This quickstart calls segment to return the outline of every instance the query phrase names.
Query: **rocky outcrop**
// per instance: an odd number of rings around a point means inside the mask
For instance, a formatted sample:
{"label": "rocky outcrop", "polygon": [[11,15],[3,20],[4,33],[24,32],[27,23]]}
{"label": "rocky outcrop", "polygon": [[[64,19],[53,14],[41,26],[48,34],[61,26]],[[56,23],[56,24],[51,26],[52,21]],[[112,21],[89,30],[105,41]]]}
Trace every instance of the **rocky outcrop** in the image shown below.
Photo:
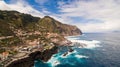
{"label": "rocky outcrop", "polygon": [[13,62],[6,66],[7,67],[33,67],[34,65],[34,61],[37,60],[41,60],[45,62],[49,60],[53,54],[57,53],[58,51],[58,47],[54,46],[53,48],[49,50],[45,50],[44,52],[37,51],[30,54],[29,55],[28,57],[21,59],[18,60]]}

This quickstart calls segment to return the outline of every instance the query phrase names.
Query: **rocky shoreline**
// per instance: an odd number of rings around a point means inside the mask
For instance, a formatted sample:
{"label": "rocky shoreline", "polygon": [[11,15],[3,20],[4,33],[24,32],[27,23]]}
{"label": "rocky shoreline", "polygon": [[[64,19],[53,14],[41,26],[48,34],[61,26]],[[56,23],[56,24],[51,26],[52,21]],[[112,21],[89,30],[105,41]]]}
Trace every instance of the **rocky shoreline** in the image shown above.
{"label": "rocky shoreline", "polygon": [[34,61],[39,59],[45,62],[49,60],[53,54],[57,53],[58,52],[58,48],[59,47],[55,46],[51,49],[43,51],[45,52],[36,51],[28,55],[29,56],[15,61],[14,61],[4,67],[33,67],[34,65]]}
{"label": "rocky shoreline", "polygon": [[[69,44],[72,44],[72,42],[64,38],[62,41],[58,41],[60,40],[56,41],[54,41],[54,39],[50,41],[52,41],[52,43],[48,43],[46,47],[41,46],[41,44],[39,44],[32,46],[29,45],[25,46],[18,47],[17,49],[19,52],[5,60],[2,62],[2,67],[16,67],[17,64],[17,67],[33,67],[34,65],[34,61],[37,60],[42,60],[43,62],[47,62],[51,57],[52,55],[57,53],[59,49],[59,47],[64,46],[72,46]],[[58,40],[56,38],[55,39]]]}
{"label": "rocky shoreline", "polygon": [[[60,47],[63,46],[72,46],[69,44],[73,43],[67,40],[65,40],[60,43],[54,43],[54,46],[50,49],[49,49],[42,51],[37,50],[33,52],[29,53],[28,54],[24,56],[19,58],[19,59],[14,60],[5,65],[4,67],[33,67],[34,65],[34,61],[37,60],[42,60],[43,62],[47,62],[52,56],[54,54],[58,53]],[[74,51],[71,49],[69,49],[69,51]],[[62,45],[61,46],[61,44],[62,44]],[[14,57],[14,59],[15,59],[15,58]]]}

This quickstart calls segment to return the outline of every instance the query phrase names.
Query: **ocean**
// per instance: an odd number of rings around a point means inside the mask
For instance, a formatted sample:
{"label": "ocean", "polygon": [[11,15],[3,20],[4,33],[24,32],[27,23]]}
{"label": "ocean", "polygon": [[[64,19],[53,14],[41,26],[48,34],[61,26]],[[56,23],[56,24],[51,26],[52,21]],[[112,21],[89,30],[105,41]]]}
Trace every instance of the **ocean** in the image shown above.
{"label": "ocean", "polygon": [[120,67],[120,33],[86,33],[80,36],[73,36],[65,37],[69,40],[73,42],[81,43],[87,45],[83,47],[78,46],[70,47],[75,50],[73,52],[69,52],[65,55],[67,56],[63,56],[66,51],[67,53],[67,47],[64,47],[60,48],[60,49],[59,53],[53,55],[49,61],[44,63],[42,61],[38,60],[35,61],[35,63],[34,67]]}

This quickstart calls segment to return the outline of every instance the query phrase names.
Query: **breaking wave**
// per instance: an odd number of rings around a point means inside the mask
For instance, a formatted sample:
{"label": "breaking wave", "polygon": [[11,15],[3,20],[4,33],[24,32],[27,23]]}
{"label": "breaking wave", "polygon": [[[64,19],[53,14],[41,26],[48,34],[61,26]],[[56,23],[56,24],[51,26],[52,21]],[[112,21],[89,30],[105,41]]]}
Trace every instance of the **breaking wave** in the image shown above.
{"label": "breaking wave", "polygon": [[75,57],[80,58],[89,58],[89,57],[82,55],[75,55]]}
{"label": "breaking wave", "polygon": [[[52,56],[51,58],[47,63],[51,65],[51,67],[56,67],[57,65],[64,64],[68,64],[68,63],[72,64],[71,61],[69,61],[70,58],[74,58],[80,60],[82,58],[90,58],[84,55],[79,55],[77,51],[75,50],[72,52],[68,52],[65,56],[63,55],[64,53],[63,54],[59,54],[59,53]],[[64,60],[64,62],[62,61],[60,60]],[[74,63],[73,64],[74,66]]]}
{"label": "breaking wave", "polygon": [[79,48],[85,48],[90,49],[98,47],[100,47],[100,45],[99,45],[101,42],[97,40],[79,40],[78,38],[74,37],[67,37],[67,39],[71,41],[73,44],[72,43],[73,46],[77,44]]}

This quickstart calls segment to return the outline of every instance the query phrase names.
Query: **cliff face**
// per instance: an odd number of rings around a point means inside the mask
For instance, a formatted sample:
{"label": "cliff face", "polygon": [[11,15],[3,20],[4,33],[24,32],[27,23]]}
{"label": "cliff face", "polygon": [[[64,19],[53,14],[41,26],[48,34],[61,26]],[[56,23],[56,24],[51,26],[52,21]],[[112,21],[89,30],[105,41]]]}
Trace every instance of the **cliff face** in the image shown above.
{"label": "cliff face", "polygon": [[83,34],[82,33],[80,29],[79,29],[75,26],[70,25],[66,24],[63,24],[60,22],[51,17],[47,16],[45,16],[45,17],[39,20],[38,22],[40,26],[43,26],[49,30],[49,32],[53,32],[58,33],[65,36],[79,35]]}
{"label": "cliff face", "polygon": [[13,62],[6,66],[7,67],[33,67],[34,66],[34,62],[35,60],[39,60],[39,59],[43,61],[48,61],[51,57],[52,55],[58,52],[58,47],[54,46],[56,47],[53,47],[53,48],[49,50],[45,50],[44,52],[37,51],[32,53],[27,57]]}

